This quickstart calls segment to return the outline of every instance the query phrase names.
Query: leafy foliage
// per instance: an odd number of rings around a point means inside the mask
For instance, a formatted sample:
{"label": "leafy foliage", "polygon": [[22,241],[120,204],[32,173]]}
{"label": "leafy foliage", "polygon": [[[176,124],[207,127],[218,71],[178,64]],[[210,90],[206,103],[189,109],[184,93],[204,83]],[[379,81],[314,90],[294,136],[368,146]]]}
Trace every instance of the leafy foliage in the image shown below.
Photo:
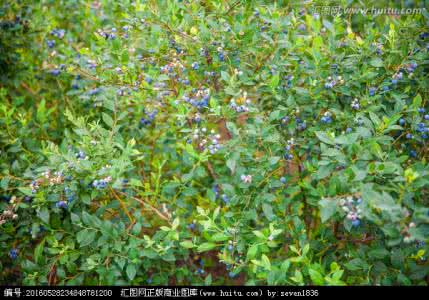
{"label": "leafy foliage", "polygon": [[[320,3],[295,4],[288,1],[95,1],[41,1],[25,4],[19,2],[2,7],[2,31],[0,35],[2,79],[0,99],[0,202],[0,282],[32,284],[252,284],[289,285],[427,284],[429,271],[427,258],[429,233],[429,168],[428,163],[429,109],[429,52],[428,13],[398,16],[361,14],[330,16],[313,12]],[[423,0],[412,7],[425,6]]]}

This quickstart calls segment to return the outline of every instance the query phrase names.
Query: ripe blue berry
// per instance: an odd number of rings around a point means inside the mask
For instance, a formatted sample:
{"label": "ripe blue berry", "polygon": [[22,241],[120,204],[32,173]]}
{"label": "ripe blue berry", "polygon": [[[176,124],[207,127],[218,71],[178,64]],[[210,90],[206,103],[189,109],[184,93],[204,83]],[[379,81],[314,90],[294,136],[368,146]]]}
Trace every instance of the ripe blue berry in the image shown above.
{"label": "ripe blue berry", "polygon": [[354,227],[358,227],[360,225],[361,221],[358,219],[352,221],[352,226]]}
{"label": "ripe blue berry", "polygon": [[49,73],[54,76],[58,76],[61,72],[61,70],[57,69],[52,69],[54,70],[50,70]]}
{"label": "ripe blue berry", "polygon": [[399,123],[401,126],[405,124],[405,121],[402,117],[400,120],[399,118]]}
{"label": "ripe blue berry", "polygon": [[224,202],[226,205],[229,201],[229,199],[227,195],[226,194],[222,194],[222,197],[221,195],[223,202],[224,200]]}
{"label": "ripe blue berry", "polygon": [[18,249],[14,248],[10,250],[9,253],[9,257],[14,260],[18,257]]}
{"label": "ripe blue berry", "polygon": [[197,271],[198,274],[204,274],[205,272],[202,268],[198,268]]}
{"label": "ripe blue berry", "polygon": [[191,67],[193,68],[191,69],[198,70],[199,68],[199,64],[197,62],[193,62],[195,63],[192,63]]}
{"label": "ripe blue berry", "polygon": [[68,206],[67,202],[63,201],[59,201],[56,203],[56,207],[58,208],[62,208],[67,209],[68,207]]}
{"label": "ripe blue berry", "polygon": [[55,45],[55,40],[47,40],[47,43],[46,41],[48,48],[53,48]]}

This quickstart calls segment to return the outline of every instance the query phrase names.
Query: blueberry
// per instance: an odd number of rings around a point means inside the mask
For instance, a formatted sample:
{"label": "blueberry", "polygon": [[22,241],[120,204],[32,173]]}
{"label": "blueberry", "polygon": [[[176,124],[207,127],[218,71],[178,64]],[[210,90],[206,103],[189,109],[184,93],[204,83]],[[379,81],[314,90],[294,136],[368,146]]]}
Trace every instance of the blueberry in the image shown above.
{"label": "blueberry", "polygon": [[205,272],[203,269],[199,268],[197,270],[198,275],[199,274],[204,274]]}
{"label": "blueberry", "polygon": [[10,258],[14,260],[18,257],[18,249],[14,248],[10,250],[9,253]]}
{"label": "blueberry", "polygon": [[56,207],[58,208],[62,208],[67,209],[68,207],[68,206],[67,202],[63,201],[59,201],[56,203]]}
{"label": "blueberry", "polygon": [[352,132],[352,128],[348,127],[346,130],[346,133],[351,133]]}
{"label": "blueberry", "polygon": [[358,219],[352,221],[352,226],[354,227],[358,227],[360,225],[361,221]]}
{"label": "blueberry", "polygon": [[417,157],[417,154],[415,150],[411,150],[409,153],[412,158],[413,156],[413,158]]}
{"label": "blueberry", "polygon": [[220,61],[224,61],[225,59],[224,53],[222,52],[221,51],[218,55]]}
{"label": "blueberry", "polygon": [[86,157],[85,153],[82,151],[78,151],[80,152],[76,153],[76,158],[79,159],[85,159]]}
{"label": "blueberry", "polygon": [[405,124],[405,121],[402,117],[400,120],[399,118],[399,123],[401,126]]}
{"label": "blueberry", "polygon": [[54,76],[58,76],[61,72],[61,70],[57,69],[53,69],[49,71],[50,74]]}
{"label": "blueberry", "polygon": [[231,251],[233,251],[234,248],[232,244],[229,244],[228,246],[228,250]]}
{"label": "blueberry", "polygon": [[219,186],[218,185],[214,185],[212,188],[212,190],[215,194],[217,198],[219,195]]}
{"label": "blueberry", "polygon": [[48,48],[53,48],[55,45],[55,40],[47,40],[47,43],[46,41]]}
{"label": "blueberry", "polygon": [[412,139],[413,137],[414,136],[410,133],[407,133],[406,136],[407,139]]}
{"label": "blueberry", "polygon": [[376,91],[376,88],[374,87],[370,87],[369,90],[369,94],[370,96],[374,96]]}
{"label": "blueberry", "polygon": [[425,114],[427,115],[424,115],[424,119],[427,120],[429,120],[429,114]]}
{"label": "blueberry", "polygon": [[222,195],[222,200],[223,200],[225,204],[229,202],[229,199],[227,195],[225,194]]}
{"label": "blueberry", "polygon": [[95,88],[91,90],[87,93],[91,96],[96,95],[100,92],[100,88]]}
{"label": "blueberry", "polygon": [[285,177],[281,177],[280,180],[284,185],[287,181]]}

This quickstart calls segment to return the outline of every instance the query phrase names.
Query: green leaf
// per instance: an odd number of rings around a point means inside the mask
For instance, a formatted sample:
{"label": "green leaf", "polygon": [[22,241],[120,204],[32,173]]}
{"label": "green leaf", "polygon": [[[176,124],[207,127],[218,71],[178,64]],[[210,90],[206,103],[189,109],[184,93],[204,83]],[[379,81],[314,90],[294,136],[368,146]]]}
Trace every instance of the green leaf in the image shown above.
{"label": "green leaf", "polygon": [[215,243],[207,242],[205,243],[204,243],[199,246],[198,245],[197,251],[200,252],[206,252],[215,248],[216,246],[216,244]]}
{"label": "green leaf", "polygon": [[83,230],[77,233],[76,238],[81,247],[84,247],[90,244],[94,241],[96,235],[96,231],[91,229],[83,229]]}
{"label": "green leaf", "polygon": [[48,208],[44,207],[40,209],[37,214],[40,219],[44,222],[48,224],[49,224],[50,216],[50,214]]}
{"label": "green leaf", "polygon": [[280,79],[279,74],[274,75],[271,79],[270,86],[273,89],[275,89],[279,84]]}
{"label": "green leaf", "polygon": [[137,222],[133,227],[132,232],[135,236],[136,235],[140,234],[142,226],[140,222]]}
{"label": "green leaf", "polygon": [[230,239],[231,237],[232,236],[219,232],[217,233],[216,233],[210,237],[210,240],[216,242],[225,241]]}
{"label": "green leaf", "polygon": [[419,108],[420,107],[422,102],[422,98],[420,94],[418,94],[414,97],[413,101],[413,105],[415,108]]}
{"label": "green leaf", "polygon": [[43,253],[45,244],[45,239],[43,239],[36,247],[34,251],[34,259],[37,264],[40,264],[43,257]]}
{"label": "green leaf", "polygon": [[316,131],[315,133],[318,139],[324,143],[332,145],[336,145],[335,144],[334,138],[327,134],[326,132]]}
{"label": "green leaf", "polygon": [[107,114],[103,112],[102,114],[102,118],[106,125],[107,125],[111,128],[112,128],[114,123],[113,120],[110,115]]}
{"label": "green leaf", "polygon": [[187,241],[182,241],[180,244],[180,246],[185,248],[188,249],[193,248],[194,246],[193,242],[189,240],[185,240]]}
{"label": "green leaf", "polygon": [[232,174],[234,174],[236,166],[236,161],[235,157],[231,157],[231,158],[227,160],[226,164],[227,166],[230,170]]}
{"label": "green leaf", "polygon": [[250,260],[255,258],[258,250],[258,244],[254,244],[250,247],[249,248],[247,252],[247,260]]}
{"label": "green leaf", "polygon": [[310,269],[309,272],[310,277],[313,283],[317,285],[322,285],[324,284],[324,280],[322,275],[317,271],[313,269]]}
{"label": "green leaf", "polygon": [[336,211],[337,205],[336,201],[328,199],[323,199],[319,201],[320,211],[321,221],[324,222],[325,222],[334,215]]}
{"label": "green leaf", "polygon": [[265,269],[270,270],[271,270],[271,264],[269,259],[267,255],[263,254],[261,258],[262,259],[262,263]]}
{"label": "green leaf", "polygon": [[370,63],[371,66],[376,67],[378,68],[383,66],[384,64],[382,59],[378,57],[374,57],[376,58],[372,58],[369,63]]}
{"label": "green leaf", "polygon": [[126,270],[127,277],[128,277],[131,282],[135,277],[136,273],[136,266],[133,264],[128,264]]}
{"label": "green leaf", "polygon": [[271,221],[274,218],[273,209],[271,205],[266,203],[264,203],[263,202],[262,207],[264,214],[267,218],[267,219]]}

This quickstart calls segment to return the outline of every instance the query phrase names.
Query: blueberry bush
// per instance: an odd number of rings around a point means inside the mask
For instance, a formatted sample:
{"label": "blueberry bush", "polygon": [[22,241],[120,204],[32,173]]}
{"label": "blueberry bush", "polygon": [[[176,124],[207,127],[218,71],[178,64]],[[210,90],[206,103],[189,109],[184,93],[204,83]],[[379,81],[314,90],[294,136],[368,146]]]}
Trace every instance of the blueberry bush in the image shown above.
{"label": "blueberry bush", "polygon": [[39,1],[8,1],[1,5],[0,62],[0,283],[33,285],[210,284],[285,285],[427,285],[429,281],[428,241],[429,237],[429,13],[424,9],[428,1],[336,1],[344,7],[390,7],[421,8],[420,13],[395,15],[357,14],[342,15],[323,14],[315,8],[327,5],[322,1],[219,1],[127,0],[121,1],[43,0]]}

